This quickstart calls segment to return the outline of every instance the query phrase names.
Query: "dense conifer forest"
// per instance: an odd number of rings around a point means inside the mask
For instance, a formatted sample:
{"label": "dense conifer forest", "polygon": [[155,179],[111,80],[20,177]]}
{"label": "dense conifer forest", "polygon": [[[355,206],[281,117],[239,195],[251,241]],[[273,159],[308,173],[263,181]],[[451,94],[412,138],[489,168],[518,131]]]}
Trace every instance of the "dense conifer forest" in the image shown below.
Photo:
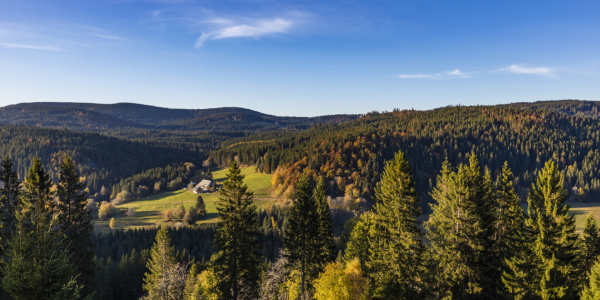
{"label": "dense conifer forest", "polygon": [[[373,112],[342,123],[313,125],[307,130],[266,131],[200,147],[191,131],[186,132],[191,142],[177,140],[178,133],[156,129],[136,129],[140,136],[121,138],[97,132],[84,132],[17,125],[0,125],[3,160],[0,168],[1,296],[9,299],[236,299],[597,299],[600,294],[600,232],[592,214],[578,233],[570,208],[570,201],[596,201],[600,198],[599,163],[600,127],[594,102],[563,101],[501,106],[446,107],[430,111]],[[211,177],[208,167],[220,165],[228,168],[227,177],[218,191],[218,223],[102,231],[93,231],[92,204],[108,199],[134,201],[152,189],[176,189],[194,176]],[[288,200],[258,210],[240,172],[240,164],[256,164],[258,172],[273,173],[273,193]],[[206,212],[201,196],[190,210],[196,215]],[[151,132],[163,132],[165,140],[174,139],[172,145],[153,138]],[[164,117],[166,123],[182,116],[180,111]]]}
{"label": "dense conifer forest", "polygon": [[[467,161],[467,154],[473,151],[485,162],[485,166],[497,177],[500,173],[503,165],[506,160],[517,178],[517,192],[524,199],[537,171],[543,167],[543,162],[551,159],[557,161],[560,170],[564,173],[566,186],[571,196],[578,201],[592,201],[600,198],[600,179],[596,171],[600,167],[599,136],[600,123],[597,119],[576,115],[568,115],[547,110],[515,108],[511,106],[488,106],[466,107],[458,106],[442,108],[430,111],[398,111],[367,114],[358,120],[334,125],[316,125],[308,131],[284,134],[277,132],[265,133],[224,143],[223,148],[210,153],[215,162],[225,164],[234,159],[247,164],[257,164],[261,171],[275,174],[274,189],[279,195],[292,195],[293,186],[302,172],[306,171],[314,177],[324,176],[330,184],[330,196],[348,196],[372,199],[375,187],[383,171],[384,162],[389,159],[399,150],[403,151],[413,167],[419,196],[424,200],[422,207],[427,210],[426,202],[433,202],[429,194],[435,184],[443,162],[447,158],[453,165]],[[555,110],[575,111],[580,105],[568,106],[572,102],[558,102]],[[541,103],[545,108],[551,105]]]}

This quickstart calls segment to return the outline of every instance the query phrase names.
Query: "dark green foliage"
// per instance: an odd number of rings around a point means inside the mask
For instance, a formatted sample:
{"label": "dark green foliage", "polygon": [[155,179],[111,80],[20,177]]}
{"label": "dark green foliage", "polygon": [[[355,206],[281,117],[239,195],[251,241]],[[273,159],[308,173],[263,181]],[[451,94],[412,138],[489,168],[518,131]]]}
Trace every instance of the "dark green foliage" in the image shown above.
{"label": "dark green foliage", "polygon": [[532,110],[544,110],[563,113],[569,115],[581,117],[600,118],[599,109],[600,105],[599,101],[561,100],[560,100],[558,101],[540,101],[532,102],[514,103],[500,106],[507,106]]}
{"label": "dark green foliage", "polygon": [[[30,228],[21,213],[17,212],[17,225],[11,237],[6,255],[7,259],[3,262],[2,269],[4,276],[2,280],[2,288],[15,300],[27,300],[50,299],[54,300],[73,299],[80,299],[81,287],[77,285],[75,271],[69,261],[69,257],[63,249],[62,235],[53,230],[54,225],[47,216],[43,216],[47,221],[44,225],[40,225]],[[47,214],[37,210],[36,213]]]}
{"label": "dark green foliage", "polygon": [[48,174],[44,171],[38,158],[36,156],[25,180],[22,196],[23,207],[15,210],[16,227],[11,235],[5,259],[3,263],[3,274],[2,287],[15,299],[78,299],[82,288],[76,284],[77,272],[69,260],[70,258],[68,252],[63,250],[66,246],[63,233],[56,230],[58,224],[53,216],[55,212],[53,194],[49,191],[52,184]]}
{"label": "dark green foliage", "polygon": [[84,285],[83,294],[91,294],[94,290],[94,274],[95,270],[94,259],[94,244],[92,243],[91,234],[93,228],[91,212],[87,210],[87,195],[85,191],[85,183],[80,182],[80,177],[75,165],[67,154],[63,161],[59,175],[59,182],[57,186],[57,196],[58,202],[56,208],[57,225],[60,232],[64,235],[70,260],[74,267],[77,274],[79,273],[78,282]]}
{"label": "dark green foliage", "polygon": [[14,218],[14,215],[19,204],[20,182],[18,179],[18,175],[13,166],[12,160],[7,156],[2,161],[0,168],[0,180],[3,184],[3,186],[0,190],[0,225],[1,231],[0,240],[2,245],[6,247],[7,240],[11,233],[11,231],[15,226],[16,222]]}
{"label": "dark green foliage", "polygon": [[268,115],[248,109],[232,107],[205,109],[172,109],[132,103],[102,104],[80,103],[57,103],[45,102],[43,103],[25,103],[7,106],[0,109],[0,119],[3,123],[37,125],[49,127],[62,127],[80,131],[96,131],[103,132],[112,129],[146,129],[155,128],[165,130],[178,130],[227,131],[242,130],[247,131],[256,130],[275,129],[283,127],[292,128],[304,128],[312,124],[328,122],[338,122],[355,119],[357,115],[337,115],[308,118],[304,117],[280,117]]}
{"label": "dark green foliage", "polygon": [[144,140],[129,141],[94,133],[84,133],[53,129],[34,127],[8,125],[0,124],[0,153],[11,157],[14,163],[14,167],[22,179],[27,174],[27,170],[31,165],[35,156],[40,157],[44,167],[55,182],[58,178],[58,171],[65,155],[68,154],[76,163],[77,169],[81,176],[86,177],[91,194],[99,193],[103,185],[108,187],[118,183],[120,179],[131,176],[149,169],[166,166],[170,164],[176,165],[186,161],[198,164],[207,156],[203,150],[209,150],[214,145],[192,145],[188,146],[173,144],[166,142],[156,143],[150,134]]}
{"label": "dark green foliage", "polygon": [[219,191],[219,200],[217,207],[220,219],[215,237],[215,242],[218,246],[218,252],[214,261],[210,261],[218,281],[218,288],[223,294],[225,299],[255,299],[258,294],[257,283],[260,277],[260,247],[258,240],[259,216],[253,203],[253,196],[243,181],[244,177],[234,159],[230,165],[227,175],[228,179],[223,182],[223,187]]}
{"label": "dark green foliage", "polygon": [[296,266],[300,268],[301,278],[301,295],[310,286],[310,282],[317,277],[323,266],[323,244],[325,241],[319,240],[320,228],[320,217],[316,200],[313,194],[313,188],[308,177],[305,173],[295,187],[295,198],[292,203],[290,210],[288,221],[288,226],[285,233],[284,242],[286,250],[286,256],[291,266]]}
{"label": "dark green foliage", "polygon": [[22,210],[25,215],[25,219],[30,222],[35,227],[40,227],[47,226],[55,207],[54,194],[50,190],[53,184],[48,173],[43,169],[38,157],[35,157],[26,177],[23,184],[24,189],[21,194],[22,196]]}
{"label": "dark green foliage", "polygon": [[432,193],[432,197],[437,200],[437,204],[432,206],[433,212],[426,226],[428,230],[428,238],[431,244],[433,255],[437,268],[434,272],[438,286],[433,288],[438,297],[450,297],[454,299],[491,299],[496,297],[496,286],[499,282],[496,273],[497,268],[493,254],[493,245],[494,206],[495,202],[489,171],[482,175],[476,155],[471,155],[469,159],[469,165],[460,164],[456,172],[452,172],[450,164],[446,161],[437,180],[437,184]]}
{"label": "dark green foliage", "polygon": [[[524,230],[524,219],[525,215],[518,196],[514,189],[514,183],[515,179],[506,161],[496,186],[496,199],[497,205],[496,209],[497,213],[495,226],[496,230],[494,238],[495,246],[494,250],[499,269],[495,271],[501,273],[509,271],[508,265],[511,259],[517,255],[526,246],[523,234]],[[498,288],[499,293],[506,294],[506,290],[503,285]]]}
{"label": "dark green foliage", "polygon": [[526,239],[527,247],[519,254],[515,256],[509,265],[510,271],[505,273],[503,280],[506,284],[509,291],[517,298],[522,299],[538,298],[543,299],[576,299],[579,289],[583,283],[578,280],[581,273],[578,252],[578,236],[576,230],[574,217],[568,214],[570,205],[565,203],[567,196],[564,186],[564,179],[557,169],[554,161],[548,161],[538,175],[536,184],[532,185],[527,199],[528,203],[528,211],[525,221]]}
{"label": "dark green foliage", "polygon": [[596,261],[600,252],[600,235],[596,220],[591,213],[586,219],[582,238],[583,236],[582,271],[585,276],[591,271],[593,265]]}
{"label": "dark green foliage", "polygon": [[336,257],[335,250],[334,235],[332,231],[333,226],[331,213],[327,198],[327,194],[325,181],[322,176],[317,183],[313,194],[316,204],[318,216],[318,236],[316,240],[323,244],[319,254],[320,256],[317,263],[321,264],[321,271],[325,266],[326,264],[332,261]]}
{"label": "dark green foliage", "polygon": [[206,215],[206,209],[204,201],[201,195],[198,195],[194,209],[197,215],[198,219],[201,219],[205,217]]}
{"label": "dark green foliage", "polygon": [[[515,191],[524,199],[527,195],[526,190],[534,180],[535,170],[543,168],[543,162],[550,159],[558,161],[561,169],[565,169],[565,187],[570,190],[575,186],[583,188],[590,199],[600,199],[600,179],[597,172],[600,167],[600,153],[597,146],[600,142],[600,121],[592,119],[539,110],[528,110],[499,106],[456,106],[427,111],[395,111],[387,113],[370,113],[357,120],[333,125],[316,125],[309,130],[301,132],[272,132],[246,137],[239,140],[225,142],[221,150],[210,152],[216,163],[227,162],[237,155],[244,164],[256,164],[262,170],[273,173],[278,166],[287,171],[288,177],[298,178],[305,169],[314,170],[316,178],[323,175],[328,183],[341,176],[346,185],[354,184],[363,197],[370,198],[381,175],[385,161],[391,159],[396,151],[401,150],[412,167],[417,192],[424,202],[434,202],[428,193],[436,184],[435,180],[445,157],[454,165],[467,162],[471,150],[484,162],[493,176],[498,176],[506,160],[515,175]],[[340,188],[333,188],[334,195],[342,196]],[[422,202],[423,209],[427,214],[429,207]]]}
{"label": "dark green foliage", "polygon": [[422,242],[423,236],[418,219],[421,214],[421,210],[414,182],[412,178],[412,171],[402,152],[398,152],[393,160],[387,162],[380,181],[377,185],[375,192],[375,198],[376,204],[373,210],[372,228],[368,233],[369,257],[366,261],[366,269],[373,288],[373,296],[379,299],[417,299],[422,291],[420,284],[423,268],[422,253],[424,249]]}

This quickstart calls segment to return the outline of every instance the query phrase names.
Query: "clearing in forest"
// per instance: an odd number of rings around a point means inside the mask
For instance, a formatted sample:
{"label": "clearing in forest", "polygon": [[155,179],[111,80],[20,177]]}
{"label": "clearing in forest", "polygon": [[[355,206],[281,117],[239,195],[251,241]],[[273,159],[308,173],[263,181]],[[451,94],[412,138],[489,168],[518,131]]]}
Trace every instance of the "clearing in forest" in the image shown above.
{"label": "clearing in forest", "polygon": [[[113,216],[116,220],[118,229],[129,229],[160,225],[175,225],[181,221],[179,220],[164,221],[163,214],[167,209],[178,210],[182,203],[187,211],[195,205],[198,195],[202,195],[207,211],[207,216],[197,222],[197,224],[206,223],[216,223],[218,218],[216,207],[218,199],[218,192],[210,193],[196,194],[191,191],[186,189],[169,192],[165,192],[149,196],[142,199],[123,204],[115,207],[115,212]],[[242,172],[245,176],[244,182],[247,184],[250,191],[254,192],[255,203],[258,209],[265,209],[267,204],[276,202],[279,199],[271,198],[271,184],[272,174],[255,173],[255,166],[241,167]],[[226,177],[227,168],[216,168],[211,171],[213,175],[213,179],[221,186]],[[95,229],[101,231],[106,231],[110,230],[109,225],[110,218],[105,220],[94,219]],[[135,214],[132,218],[119,211],[131,208],[135,209]]]}

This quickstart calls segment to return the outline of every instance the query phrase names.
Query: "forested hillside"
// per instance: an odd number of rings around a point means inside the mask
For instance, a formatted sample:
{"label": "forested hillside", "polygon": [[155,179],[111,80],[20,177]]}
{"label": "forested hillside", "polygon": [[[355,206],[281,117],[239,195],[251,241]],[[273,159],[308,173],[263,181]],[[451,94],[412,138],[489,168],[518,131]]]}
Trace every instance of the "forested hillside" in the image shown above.
{"label": "forested hillside", "polygon": [[545,101],[514,103],[506,105],[507,106],[525,109],[534,109],[532,110],[540,109],[563,113],[569,115],[578,116],[582,116],[599,119],[600,117],[600,113],[599,109],[600,105],[600,101],[591,101],[569,100],[560,100],[558,101]]}
{"label": "forested hillside", "polygon": [[104,184],[107,188],[116,183],[122,178],[129,177],[148,169],[184,162],[200,163],[206,155],[202,148],[191,147],[184,148],[166,143],[136,142],[106,136],[96,133],[84,133],[62,130],[24,126],[0,125],[0,152],[4,156],[8,156],[14,161],[16,170],[21,178],[25,176],[35,156],[40,157],[42,164],[52,178],[56,178],[58,168],[66,153],[73,158],[82,177],[86,179],[88,188],[92,194],[99,192]]}
{"label": "forested hillside", "polygon": [[471,150],[482,159],[495,176],[499,174],[505,160],[518,178],[517,190],[523,198],[531,184],[535,170],[541,168],[544,161],[552,159],[559,163],[559,167],[565,174],[566,186],[569,190],[576,188],[571,194],[578,201],[600,200],[600,178],[596,171],[600,166],[600,124],[598,120],[543,110],[523,109],[495,106],[483,106],[467,107],[457,106],[425,111],[396,111],[385,113],[370,113],[355,121],[331,125],[316,125],[309,131],[283,134],[276,132],[262,134],[225,143],[222,149],[211,153],[214,161],[223,164],[236,158],[243,163],[256,164],[263,172],[275,173],[274,188],[281,195],[292,195],[293,184],[299,177],[301,172],[306,171],[314,177],[325,176],[330,184],[330,196],[342,196],[371,198],[376,183],[379,179],[384,162],[399,150],[404,152],[413,169],[418,190],[423,199],[430,201],[429,193],[445,159],[456,165],[466,161]]}

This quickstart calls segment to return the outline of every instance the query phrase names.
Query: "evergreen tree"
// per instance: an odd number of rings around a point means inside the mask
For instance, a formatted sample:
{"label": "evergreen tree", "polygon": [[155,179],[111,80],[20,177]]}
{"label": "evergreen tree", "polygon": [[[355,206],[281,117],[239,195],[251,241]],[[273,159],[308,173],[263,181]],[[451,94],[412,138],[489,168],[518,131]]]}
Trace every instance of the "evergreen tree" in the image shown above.
{"label": "evergreen tree", "polygon": [[304,295],[308,286],[307,281],[309,282],[317,276],[321,270],[323,243],[318,241],[320,225],[320,217],[315,199],[313,193],[313,189],[310,183],[308,175],[305,172],[295,186],[295,197],[290,208],[288,223],[284,237],[284,242],[286,250],[286,257],[291,265],[298,265],[300,268],[301,283],[300,290],[300,295]]}
{"label": "evergreen tree", "polygon": [[319,255],[318,261],[321,265],[321,271],[327,263],[332,262],[335,257],[335,249],[332,219],[330,208],[327,199],[327,187],[325,183],[325,180],[322,176],[319,180],[313,193],[314,198],[316,202],[319,221],[318,235],[317,242],[322,243],[322,246]]}
{"label": "evergreen tree", "polygon": [[49,174],[42,168],[39,158],[35,156],[32,166],[28,169],[28,174],[23,183],[24,188],[21,194],[22,207],[21,208],[25,214],[25,218],[29,218],[31,222],[34,226],[42,226],[47,225],[47,219],[50,219],[55,207],[54,193],[50,191],[53,184]]}
{"label": "evergreen tree", "polygon": [[[514,189],[514,183],[515,179],[506,161],[496,186],[496,209],[497,213],[495,226],[496,226],[494,241],[495,241],[495,254],[500,267],[496,271],[503,274],[509,270],[508,265],[511,259],[521,251],[524,246],[523,228],[525,215],[518,196]],[[507,293],[505,286],[503,285],[498,287],[498,290],[502,295]]]}
{"label": "evergreen tree", "polygon": [[587,283],[586,281],[586,286],[581,295],[581,300],[595,300],[600,299],[600,260],[596,260],[591,269],[589,275],[589,279]]}
{"label": "evergreen tree", "polygon": [[583,245],[582,270],[584,277],[590,272],[593,265],[596,261],[600,252],[600,236],[598,231],[598,227],[595,219],[591,213],[586,219],[584,228],[583,233]]}
{"label": "evergreen tree", "polygon": [[361,269],[366,269],[366,264],[370,256],[369,241],[369,233],[374,226],[374,214],[371,212],[367,212],[360,215],[358,221],[352,230],[344,254],[344,261],[347,263],[355,259],[357,259],[361,265]]}
{"label": "evergreen tree", "polygon": [[74,299],[81,299],[80,295],[82,287],[77,285],[75,271],[70,263],[68,254],[64,251],[60,233],[53,230],[54,225],[48,217],[43,218],[48,222],[44,226],[40,225],[32,228],[27,225],[20,212],[17,212],[17,223],[8,245],[7,258],[2,265],[2,271],[4,275],[2,279],[2,288],[15,300],[33,300],[46,299],[51,300]]}
{"label": "evergreen tree", "polygon": [[198,219],[204,218],[206,215],[206,210],[204,201],[201,195],[198,195],[194,209],[196,210],[196,212]]}
{"label": "evergreen tree", "polygon": [[79,274],[78,281],[84,285],[83,294],[89,294],[94,291],[95,264],[94,266],[94,245],[92,241],[92,232],[93,228],[91,212],[87,210],[87,193],[85,192],[86,184],[80,181],[80,177],[75,165],[69,156],[66,155],[61,165],[59,176],[59,183],[57,187],[57,193],[58,203],[56,207],[57,219],[57,225],[60,230],[66,237],[67,250],[77,274]]}
{"label": "evergreen tree", "polygon": [[504,280],[510,292],[518,299],[538,298],[543,299],[576,299],[580,285],[578,281],[580,273],[577,243],[578,239],[574,217],[568,214],[570,205],[566,204],[567,194],[563,187],[564,180],[553,161],[548,161],[538,175],[536,184],[532,184],[528,197],[528,211],[525,221],[525,228],[527,236],[527,248],[509,264],[510,269],[509,276],[504,276]]}
{"label": "evergreen tree", "polygon": [[37,156],[29,171],[24,185],[25,189],[21,196],[25,209],[15,209],[14,215],[17,222],[9,243],[7,258],[4,262],[2,270],[4,274],[1,286],[15,299],[78,299],[82,288],[76,285],[76,276],[75,271],[64,248],[64,236],[61,232],[56,230],[57,226],[56,218],[53,218],[53,195],[50,191],[51,182],[47,173],[42,168]]}
{"label": "evergreen tree", "polygon": [[161,283],[165,281],[165,277],[169,276],[170,272],[176,264],[174,246],[171,245],[171,239],[167,229],[164,225],[157,233],[155,242],[151,250],[151,257],[147,264],[148,271],[145,275],[143,287],[144,291],[148,293],[148,298],[153,299],[167,299],[165,296],[169,293]]}
{"label": "evergreen tree", "polygon": [[260,246],[257,241],[259,224],[258,215],[253,200],[253,193],[249,192],[237,163],[233,160],[226,175],[228,179],[223,182],[223,186],[219,191],[219,201],[217,208],[220,218],[215,238],[215,242],[218,246],[219,251],[214,261],[210,261],[215,275],[219,279],[218,286],[223,295],[224,299],[255,299],[257,295],[257,283],[260,277],[259,263],[260,265]]}
{"label": "evergreen tree", "polygon": [[14,219],[14,216],[19,203],[20,184],[16,170],[14,170],[13,163],[7,155],[3,160],[0,166],[0,181],[2,181],[4,185],[0,190],[0,227],[2,231],[2,235],[0,238],[2,241],[2,245],[6,246],[7,239],[10,235],[11,230],[15,227],[16,223]]}
{"label": "evergreen tree", "polygon": [[435,288],[438,298],[449,297],[453,299],[491,299],[497,297],[495,282],[496,276],[494,268],[493,249],[494,204],[493,193],[489,171],[482,176],[478,161],[474,154],[470,154],[469,165],[460,164],[456,172],[452,171],[449,162],[445,161],[435,187],[431,194],[438,204],[432,206],[433,212],[426,226],[428,230],[428,237],[438,269],[435,272],[438,284]]}
{"label": "evergreen tree", "polygon": [[419,286],[420,275],[423,270],[422,253],[424,249],[422,242],[423,235],[420,228],[421,223],[418,219],[422,213],[415,188],[415,183],[412,178],[412,171],[402,152],[398,151],[394,159],[387,162],[380,181],[375,189],[375,196],[376,204],[373,211],[373,226],[368,239],[370,255],[366,262],[368,275],[373,283],[373,295],[379,299],[416,299],[421,290]]}

